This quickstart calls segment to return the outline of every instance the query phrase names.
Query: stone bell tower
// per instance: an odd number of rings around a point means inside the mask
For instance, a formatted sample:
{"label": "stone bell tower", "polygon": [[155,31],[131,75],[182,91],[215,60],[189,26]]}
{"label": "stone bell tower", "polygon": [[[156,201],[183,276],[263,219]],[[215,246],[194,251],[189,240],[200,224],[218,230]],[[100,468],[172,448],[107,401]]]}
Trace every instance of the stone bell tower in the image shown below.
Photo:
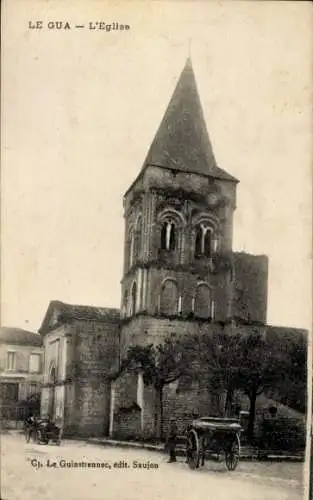
{"label": "stone bell tower", "polygon": [[[129,347],[136,345],[161,344],[165,338],[177,339],[186,336],[230,334],[240,328],[248,334],[252,323],[264,325],[266,321],[267,289],[267,257],[233,252],[233,217],[236,206],[236,179],[218,167],[206,127],[191,61],[188,58],[140,172],[124,196],[125,243],[121,309],[120,360],[124,357]],[[158,400],[152,389],[125,372],[115,383],[114,389],[117,419],[116,433],[155,436]],[[174,415],[182,430],[190,420],[192,409],[197,408],[201,414],[223,414],[221,394],[213,390],[208,394],[207,380],[189,381],[183,376],[163,389],[164,429],[170,415]]]}
{"label": "stone bell tower", "polygon": [[141,315],[152,318],[164,317],[207,320],[211,322],[225,320],[231,313],[231,294],[232,270],[230,265],[232,248],[233,214],[236,207],[236,188],[238,181],[217,166],[204,118],[191,61],[188,59],[182,72],[164,116],[139,174],[124,196],[125,238],[124,267],[122,282],[122,316],[129,322]]}

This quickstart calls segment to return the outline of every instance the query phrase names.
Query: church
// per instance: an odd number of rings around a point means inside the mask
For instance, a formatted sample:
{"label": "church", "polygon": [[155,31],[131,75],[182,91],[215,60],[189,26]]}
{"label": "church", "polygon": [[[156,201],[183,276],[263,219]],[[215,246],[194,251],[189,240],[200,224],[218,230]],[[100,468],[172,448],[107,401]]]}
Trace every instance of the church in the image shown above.
{"label": "church", "polygon": [[[49,414],[62,425],[65,435],[101,435],[128,438],[152,438],[155,434],[155,395],[151,387],[145,387],[141,374],[122,374],[113,378],[130,345],[160,344],[167,336],[231,331],[235,328],[248,331],[251,324],[266,331],[267,316],[268,258],[262,255],[233,252],[233,219],[236,206],[236,189],[239,181],[218,166],[207,130],[191,61],[188,59],[179,78],[171,99],[142,167],[123,199],[125,225],[123,274],[121,282],[121,309],[73,305],[51,301],[39,331],[42,337],[45,351],[44,386],[42,396],[42,414]],[[164,421],[166,426],[170,415],[175,415],[179,426],[183,427],[195,409],[201,413],[212,414],[214,402],[203,389],[200,381],[197,386],[183,387],[178,380],[167,387],[164,396]]]}

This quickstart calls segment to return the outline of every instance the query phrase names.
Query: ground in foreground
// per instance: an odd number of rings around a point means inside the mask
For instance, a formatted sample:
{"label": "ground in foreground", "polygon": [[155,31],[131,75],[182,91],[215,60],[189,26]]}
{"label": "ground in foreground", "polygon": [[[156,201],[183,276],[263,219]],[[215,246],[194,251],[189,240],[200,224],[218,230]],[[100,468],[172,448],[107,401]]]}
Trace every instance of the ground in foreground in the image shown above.
{"label": "ground in foreground", "polygon": [[[302,463],[277,463],[241,462],[235,472],[228,472],[224,463],[207,462],[204,469],[191,471],[183,459],[173,464],[166,464],[167,457],[160,453],[146,451],[97,446],[76,441],[64,441],[61,446],[49,445],[26,444],[23,435],[10,433],[1,436],[1,500],[77,500],[144,500],[148,499],[159,500],[202,500],[208,497],[212,500],[224,500],[228,498],[235,500],[303,500]],[[101,467],[93,468],[92,463],[102,463]]]}

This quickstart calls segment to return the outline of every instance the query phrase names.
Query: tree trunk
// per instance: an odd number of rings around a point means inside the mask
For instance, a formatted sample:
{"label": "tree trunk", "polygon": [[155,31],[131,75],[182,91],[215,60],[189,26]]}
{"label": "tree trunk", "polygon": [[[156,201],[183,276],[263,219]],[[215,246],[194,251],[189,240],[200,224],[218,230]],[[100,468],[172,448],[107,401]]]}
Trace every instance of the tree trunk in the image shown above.
{"label": "tree trunk", "polygon": [[154,438],[157,438],[158,436],[158,411],[157,406],[155,403],[154,418]]}
{"label": "tree trunk", "polygon": [[225,405],[225,415],[226,417],[230,417],[231,415],[232,405],[234,393],[234,387],[230,386],[229,386],[227,390]]}
{"label": "tree trunk", "polygon": [[256,404],[257,392],[254,388],[249,395],[250,404],[249,417],[249,419],[247,433],[249,441],[251,442],[253,438],[254,430],[255,415],[256,409]]}
{"label": "tree trunk", "polygon": [[159,399],[157,396],[157,391],[155,395],[154,406],[154,437],[157,439],[159,436]]}
{"label": "tree trunk", "polygon": [[163,431],[163,418],[164,420],[163,411],[163,387],[159,388],[156,388],[155,410],[155,437],[160,440],[162,440],[164,432]]}
{"label": "tree trunk", "polygon": [[160,439],[163,440],[164,436],[164,427],[163,402],[163,388],[162,386],[159,390],[159,402],[160,420]]}

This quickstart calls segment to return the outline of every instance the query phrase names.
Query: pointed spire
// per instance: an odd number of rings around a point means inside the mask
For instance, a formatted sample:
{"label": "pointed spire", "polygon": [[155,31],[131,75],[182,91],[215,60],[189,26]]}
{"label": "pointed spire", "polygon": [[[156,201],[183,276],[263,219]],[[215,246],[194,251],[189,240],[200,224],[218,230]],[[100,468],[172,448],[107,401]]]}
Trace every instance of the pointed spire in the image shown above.
{"label": "pointed spire", "polygon": [[171,99],[160,126],[155,136],[144,163],[144,167],[148,165],[155,165],[179,170],[187,172],[192,172],[211,176],[217,178],[237,181],[233,177],[217,167],[210,140],[208,135],[198,92],[194,73],[190,56],[189,55],[186,62]]}

